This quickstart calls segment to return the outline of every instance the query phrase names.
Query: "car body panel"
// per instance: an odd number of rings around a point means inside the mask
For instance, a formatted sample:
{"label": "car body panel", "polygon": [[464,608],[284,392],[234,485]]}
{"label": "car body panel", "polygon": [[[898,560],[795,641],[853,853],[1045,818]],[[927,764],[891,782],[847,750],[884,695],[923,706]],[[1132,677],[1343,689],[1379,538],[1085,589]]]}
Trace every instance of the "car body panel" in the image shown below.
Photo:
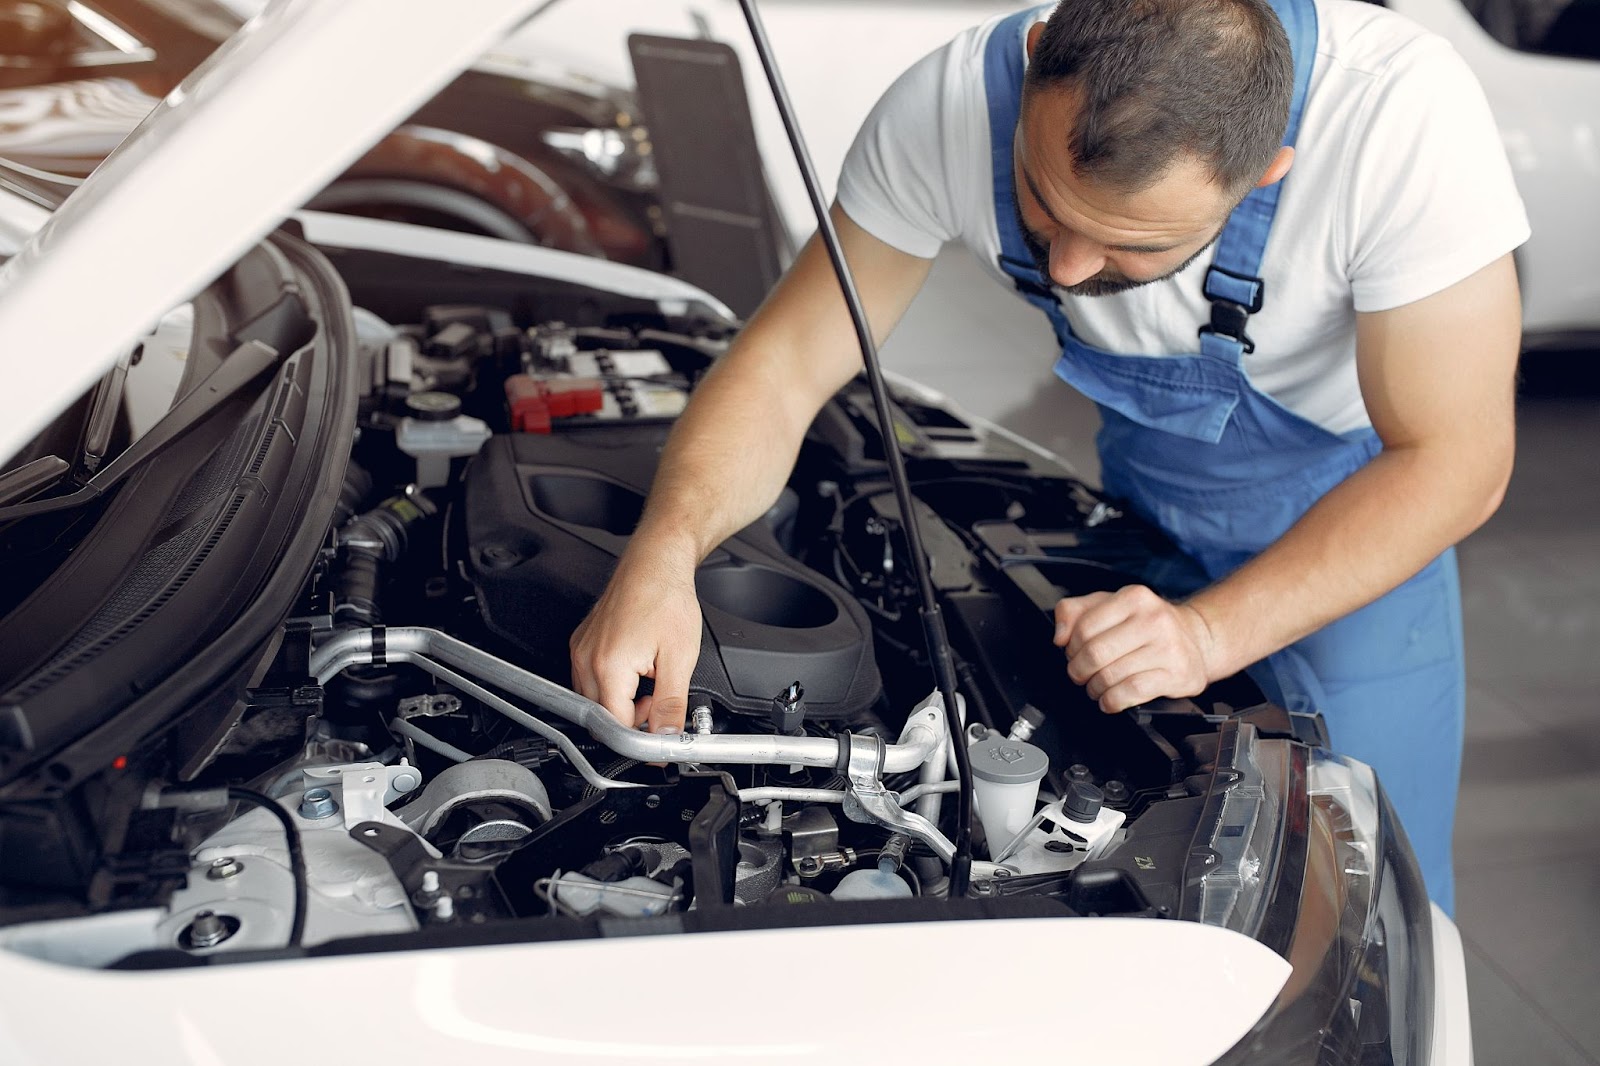
{"label": "car body panel", "polygon": [[[1008,1048],[1029,1059],[1054,1046],[1069,1060],[1143,1066],[1199,1066],[1212,1061],[1242,1036],[1271,1003],[1290,972],[1284,959],[1243,935],[1190,922],[1069,918],[897,924],[615,939],[376,954],[161,972],[87,972],[0,951],[0,1058],[16,1066],[109,1060],[168,1065],[276,1066],[315,1047],[322,1060],[354,1054],[379,1061],[471,1061],[479,1066],[516,1063],[728,1062],[748,1066],[861,1057],[932,1063],[1004,1058]],[[725,1010],[736,992],[767,1002],[770,1009]],[[1179,960],[1194,980],[1148,983]],[[847,1009],[822,1011],[819,1003],[842,992],[854,1002]],[[96,1025],[80,1025],[85,1003],[94,1003]],[[953,996],[960,1011],[940,1009]]]}
{"label": "car body panel", "polygon": [[1459,929],[1437,904],[1430,904],[1432,927],[1434,931],[1434,1013],[1432,1062],[1441,1066],[1471,1066],[1474,1061],[1468,987],[1463,947]]}

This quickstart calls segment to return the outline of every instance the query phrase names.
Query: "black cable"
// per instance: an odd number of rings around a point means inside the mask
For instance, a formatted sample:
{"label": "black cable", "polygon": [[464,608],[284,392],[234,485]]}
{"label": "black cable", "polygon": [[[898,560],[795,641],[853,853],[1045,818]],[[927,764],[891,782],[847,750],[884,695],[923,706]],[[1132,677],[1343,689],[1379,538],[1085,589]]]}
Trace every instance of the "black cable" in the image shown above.
{"label": "black cable", "polygon": [[308,895],[307,875],[299,830],[290,814],[279,804],[262,793],[244,787],[228,786],[227,796],[233,800],[254,805],[266,811],[280,822],[285,832],[290,869],[294,885],[294,906],[287,947],[300,947],[305,924]]}
{"label": "black cable", "polygon": [[898,446],[888,393],[864,309],[821,193],[820,186],[754,0],[739,0],[814,211],[822,239],[837,276],[854,325],[878,419],[888,471],[893,485],[921,598],[921,616],[938,690],[943,698],[959,785],[950,888],[951,897],[965,897],[970,877],[971,859],[970,828],[973,790],[971,770],[956,698],[955,672],[948,636],[932,583],[927,558],[919,532],[903,457]]}

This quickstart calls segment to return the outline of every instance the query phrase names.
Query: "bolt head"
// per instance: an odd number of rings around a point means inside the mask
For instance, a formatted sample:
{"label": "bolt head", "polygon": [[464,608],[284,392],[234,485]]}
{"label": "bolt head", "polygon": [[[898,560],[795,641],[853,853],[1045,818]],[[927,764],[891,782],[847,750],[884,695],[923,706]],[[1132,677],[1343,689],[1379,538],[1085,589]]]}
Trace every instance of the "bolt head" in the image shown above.
{"label": "bolt head", "polygon": [[192,948],[208,948],[219,944],[233,935],[234,929],[221,917],[208,909],[196,913],[187,931],[188,944]]}
{"label": "bolt head", "polygon": [[237,876],[244,868],[243,864],[238,859],[231,857],[217,858],[212,862],[207,872],[207,878],[213,880],[223,880]]}
{"label": "bolt head", "polygon": [[299,808],[299,813],[308,820],[321,820],[332,816],[339,810],[338,805],[329,789],[322,787],[316,787],[306,791]]}

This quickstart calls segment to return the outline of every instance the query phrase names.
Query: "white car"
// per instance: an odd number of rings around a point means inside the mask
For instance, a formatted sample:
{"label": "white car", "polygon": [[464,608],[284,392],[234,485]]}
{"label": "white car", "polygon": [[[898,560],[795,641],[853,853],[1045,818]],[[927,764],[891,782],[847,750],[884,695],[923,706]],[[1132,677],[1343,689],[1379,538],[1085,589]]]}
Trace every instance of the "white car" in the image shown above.
{"label": "white car", "polygon": [[[1195,698],[1105,717],[1062,675],[1044,608],[1063,592],[1121,584],[1117,565],[1173,552],[1156,532],[1109,506],[1055,458],[902,381],[895,416],[959,662],[960,707],[932,696],[902,536],[863,388],[848,387],[818,416],[786,493],[767,516],[716,549],[697,575],[705,619],[690,731],[674,736],[629,731],[565,686],[567,639],[627,543],[671,419],[738,325],[717,299],[665,276],[528,245],[294,209],[537,5],[531,0],[480,0],[444,19],[424,0],[299,0],[270,7],[201,68],[59,208],[36,177],[0,167],[0,457],[0,1059],[7,1063],[277,1064],[293,1058],[552,1063],[1073,1060],[1138,1064],[1461,1063],[1471,1059],[1462,946],[1454,924],[1426,900],[1410,849],[1371,770],[1319,748],[1320,721],[1271,707],[1242,675]],[[979,756],[978,858],[967,894],[951,897],[952,742]]]}
{"label": "white car", "polygon": [[1491,0],[1384,0],[1384,5],[1443,36],[1459,51],[1484,87],[1529,216],[1533,236],[1515,255],[1523,292],[1524,348],[1600,348],[1600,129],[1600,26],[1583,0]]}

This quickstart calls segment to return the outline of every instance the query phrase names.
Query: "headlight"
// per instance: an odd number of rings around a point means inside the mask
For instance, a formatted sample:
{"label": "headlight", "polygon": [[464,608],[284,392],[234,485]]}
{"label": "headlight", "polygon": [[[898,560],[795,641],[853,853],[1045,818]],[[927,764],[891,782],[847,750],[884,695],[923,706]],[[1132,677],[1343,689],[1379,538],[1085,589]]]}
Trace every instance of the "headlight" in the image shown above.
{"label": "headlight", "polygon": [[1226,743],[1217,764],[1243,791],[1238,802],[1214,787],[1211,799],[1222,804],[1209,846],[1193,849],[1184,915],[1243,931],[1283,952],[1293,966],[1293,973],[1270,1011],[1218,1066],[1293,1062],[1369,1066],[1426,1066],[1432,1049],[1433,977],[1431,913],[1413,854],[1387,798],[1368,766],[1330,753],[1280,741],[1258,741],[1248,726],[1241,728],[1230,759]]}
{"label": "headlight", "polygon": [[586,166],[595,176],[620,187],[634,191],[651,191],[659,185],[659,179],[646,129],[641,126],[632,126],[626,131],[616,128],[580,128],[554,127],[541,132],[540,137],[544,144],[565,156]]}

